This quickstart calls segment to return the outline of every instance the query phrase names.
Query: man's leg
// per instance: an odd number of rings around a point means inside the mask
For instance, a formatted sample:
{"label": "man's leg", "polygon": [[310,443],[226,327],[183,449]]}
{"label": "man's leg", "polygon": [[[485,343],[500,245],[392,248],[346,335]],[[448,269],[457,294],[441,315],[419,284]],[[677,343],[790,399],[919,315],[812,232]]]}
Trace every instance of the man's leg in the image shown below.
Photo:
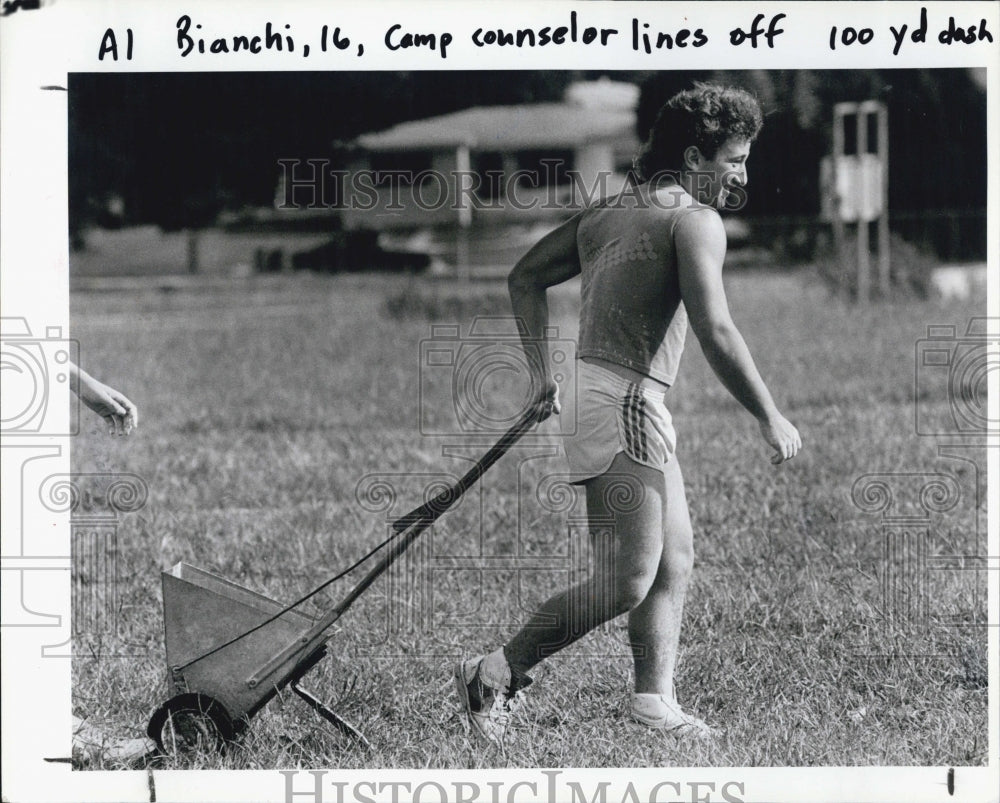
{"label": "man's leg", "polygon": [[664,729],[680,735],[689,735],[699,738],[714,736],[716,732],[701,720],[685,712],[677,702],[673,682],[685,596],[690,577],[693,559],[692,532],[680,468],[676,457],[664,467],[663,548],[656,577],[646,598],[631,611],[629,618],[629,634],[634,656],[636,676],[635,693],[632,700],[632,713],[635,719],[647,726]]}
{"label": "man's leg", "polygon": [[693,562],[692,530],[680,466],[675,456],[664,468],[665,500],[663,511],[663,547],[655,580],[645,599],[630,612],[628,627],[635,660],[635,692],[640,693],[655,693],[674,698],[673,682],[685,596],[689,581]]}
{"label": "man's leg", "polygon": [[594,569],[590,578],[547,600],[525,625],[503,648],[511,669],[523,672],[607,621],[632,609],[644,599],[657,576],[663,544],[664,478],[660,471],[634,462],[623,453],[619,453],[606,473],[586,484],[588,516],[593,545]]}
{"label": "man's leg", "polygon": [[590,579],[548,599],[521,630],[502,648],[481,657],[459,662],[455,675],[457,690],[465,710],[467,723],[483,738],[501,745],[510,716],[519,701],[519,693],[530,681],[527,670],[611,618],[631,610],[645,598],[657,575],[663,544],[664,483],[661,471],[636,463],[620,452],[606,473],[586,483],[588,520],[594,549],[594,566]]}

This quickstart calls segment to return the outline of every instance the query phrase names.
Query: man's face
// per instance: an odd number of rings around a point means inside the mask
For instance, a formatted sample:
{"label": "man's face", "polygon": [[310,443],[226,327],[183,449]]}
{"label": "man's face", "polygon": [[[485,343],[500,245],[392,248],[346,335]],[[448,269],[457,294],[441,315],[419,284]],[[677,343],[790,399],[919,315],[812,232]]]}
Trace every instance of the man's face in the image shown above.
{"label": "man's face", "polygon": [[729,199],[729,208],[736,206],[741,194],[735,187],[745,187],[748,179],[746,165],[750,150],[750,141],[734,137],[724,142],[710,159],[699,153],[699,163],[695,170],[696,175],[695,188],[700,202],[721,209],[726,207]]}

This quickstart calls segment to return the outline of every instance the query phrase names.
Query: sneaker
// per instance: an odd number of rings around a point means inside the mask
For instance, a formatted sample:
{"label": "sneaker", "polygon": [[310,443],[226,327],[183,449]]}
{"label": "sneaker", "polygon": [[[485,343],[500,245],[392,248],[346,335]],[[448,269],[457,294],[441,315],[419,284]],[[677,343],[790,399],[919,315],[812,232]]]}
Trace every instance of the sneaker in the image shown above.
{"label": "sneaker", "polygon": [[135,766],[145,761],[157,752],[157,745],[149,738],[130,738],[113,740],[110,736],[92,725],[74,716],[73,721],[72,755],[71,763],[78,768],[104,764]]}
{"label": "sneaker", "polygon": [[464,708],[466,724],[480,737],[498,746],[502,745],[511,717],[523,702],[524,690],[533,680],[523,673],[511,670],[509,685],[495,685],[483,678],[481,669],[485,656],[471,659],[460,661],[455,670],[456,687]]}
{"label": "sneaker", "polygon": [[718,732],[709,726],[702,720],[683,711],[674,699],[665,694],[634,694],[632,700],[632,716],[638,722],[650,728],[666,730],[679,735],[711,738],[717,736]]}

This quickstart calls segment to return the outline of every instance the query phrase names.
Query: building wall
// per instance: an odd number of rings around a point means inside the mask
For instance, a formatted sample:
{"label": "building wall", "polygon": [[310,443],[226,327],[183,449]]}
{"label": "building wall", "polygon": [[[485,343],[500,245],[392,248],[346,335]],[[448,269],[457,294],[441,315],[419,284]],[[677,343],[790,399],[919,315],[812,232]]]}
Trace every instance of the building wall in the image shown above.
{"label": "building wall", "polygon": [[581,179],[591,186],[601,174],[610,174],[614,168],[614,153],[612,143],[608,142],[593,142],[578,148],[575,155],[575,163],[574,167]]}
{"label": "building wall", "polygon": [[433,154],[431,166],[436,175],[447,177],[447,183],[426,177],[418,184],[401,181],[376,185],[376,177],[369,159],[359,159],[348,166],[349,175],[341,217],[342,225],[348,229],[364,228],[378,230],[404,229],[451,223],[457,221],[457,212],[452,209],[455,194],[452,185],[452,176],[456,168],[455,153],[441,153]]}
{"label": "building wall", "polygon": [[[372,160],[363,157],[350,165],[342,218],[345,229],[366,228],[380,230],[404,229],[444,225],[471,225],[476,219],[483,223],[487,218],[498,223],[557,217],[558,208],[537,212],[515,208],[486,211],[472,209],[467,196],[456,185],[470,169],[470,155],[460,149],[436,151],[415,166],[413,172],[430,169],[436,177],[426,178],[420,183],[397,182],[394,186],[385,185],[375,186]],[[582,198],[617,191],[620,187],[620,176],[615,176],[616,156],[621,144],[611,139],[584,144],[573,151],[571,169],[575,172],[580,191],[575,197]],[[506,173],[517,168],[517,151],[503,154],[503,167]],[[535,191],[541,201],[552,196],[548,189],[541,187]],[[519,197],[522,204],[531,199],[531,191],[522,188]],[[560,194],[569,187],[568,179],[566,185],[560,184]],[[456,203],[462,195],[462,209],[456,209]]]}

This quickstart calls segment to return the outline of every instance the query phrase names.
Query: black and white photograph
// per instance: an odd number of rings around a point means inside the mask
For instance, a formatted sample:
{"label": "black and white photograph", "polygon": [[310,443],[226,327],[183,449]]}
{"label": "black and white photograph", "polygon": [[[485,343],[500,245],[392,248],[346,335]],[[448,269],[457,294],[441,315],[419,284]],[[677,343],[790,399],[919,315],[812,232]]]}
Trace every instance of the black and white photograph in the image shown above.
{"label": "black and white photograph", "polygon": [[[3,305],[4,655],[22,648],[65,679],[55,695],[4,658],[4,697],[45,696],[59,712],[39,759],[60,781],[13,799],[519,801],[996,800],[998,550],[994,521],[1000,320],[987,302],[996,295],[995,99],[996,5],[903,3],[880,23],[821,3],[825,62],[796,49],[776,62],[782,35],[803,36],[804,4],[728,4],[730,26],[672,4],[590,2],[450,19],[391,4],[340,15],[295,4],[299,17],[248,4],[246,19],[191,10],[91,24],[85,61],[74,54],[60,83],[32,88],[59,109],[60,131],[13,126],[17,177],[50,175],[45,151],[61,141],[65,183],[15,195],[4,177],[4,288],[43,307]],[[14,227],[50,207],[63,209],[26,253]],[[36,24],[52,7],[4,4],[3,26]],[[910,54],[927,40],[967,49],[921,63]],[[156,56],[175,69],[132,58],[165,19]],[[724,44],[742,57],[707,64],[696,49]],[[4,714],[4,753],[20,729]],[[851,58],[877,44],[880,57]]]}

